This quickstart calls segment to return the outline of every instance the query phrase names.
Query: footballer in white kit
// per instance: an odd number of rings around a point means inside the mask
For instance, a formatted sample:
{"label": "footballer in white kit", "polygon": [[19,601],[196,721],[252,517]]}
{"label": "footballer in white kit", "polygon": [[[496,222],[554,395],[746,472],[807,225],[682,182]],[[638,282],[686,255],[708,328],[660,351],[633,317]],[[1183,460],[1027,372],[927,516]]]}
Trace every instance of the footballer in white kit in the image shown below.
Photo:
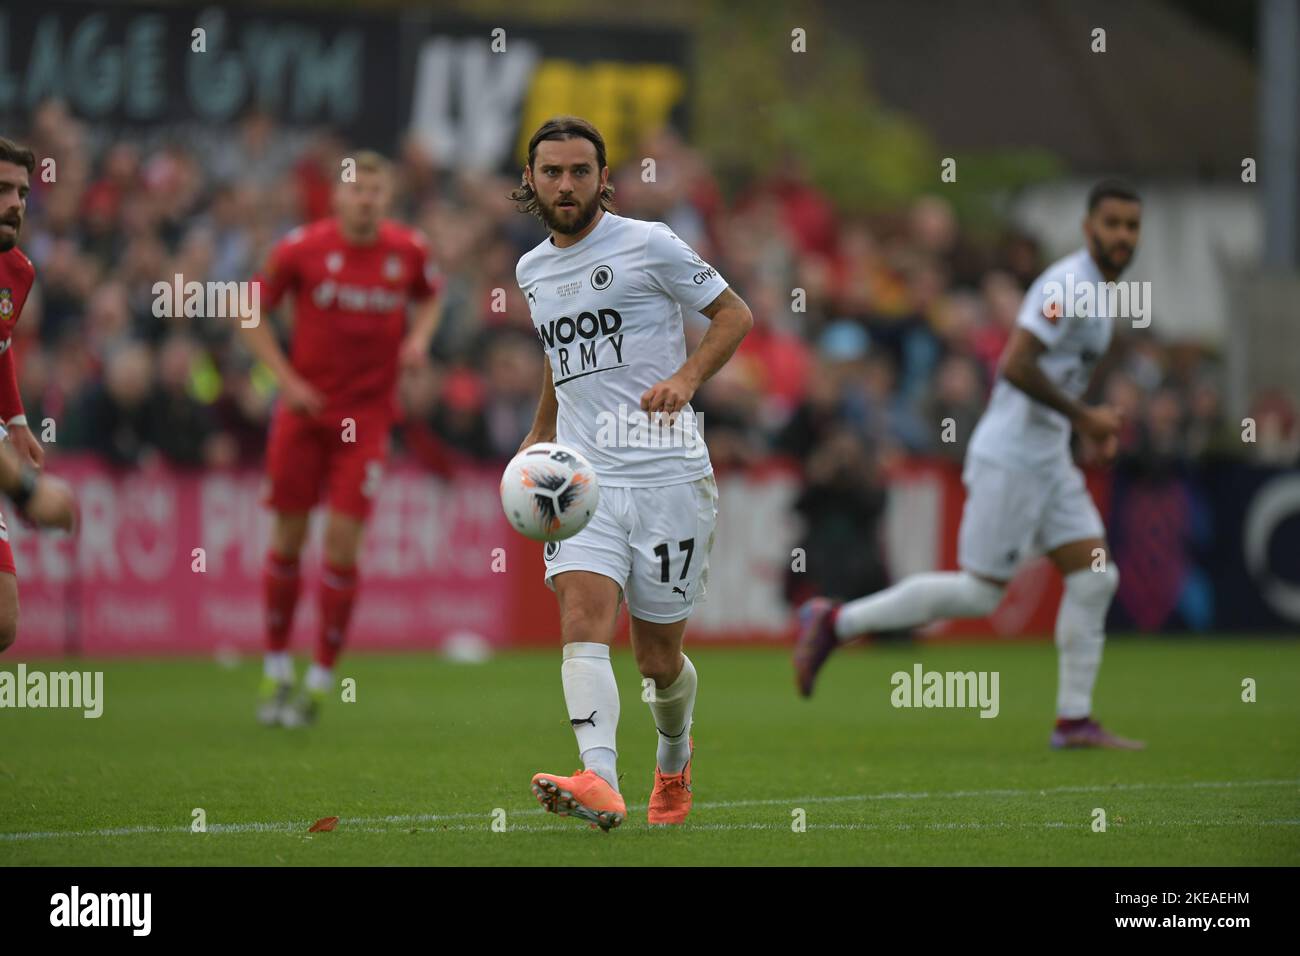
{"label": "footballer in white kit", "polygon": [[[578,451],[590,462],[600,482],[599,505],[589,523],[573,537],[545,545],[546,579],[560,603],[564,647],[561,673],[565,699],[585,769],[571,776],[536,773],[531,788],[547,811],[576,816],[609,831],[627,815],[616,771],[616,734],[620,705],[609,653],[620,603],[627,603],[633,650],[641,675],[654,683],[650,706],[658,735],[657,762],[647,816],[651,824],[681,823],[690,811],[692,741],[690,729],[697,684],[696,668],[681,651],[686,622],[705,586],[719,500],[711,465],[690,400],[699,385],[725,364],[753,323],[748,309],[720,275],[665,225],[614,215],[603,139],[592,125],[576,117],[559,117],[544,124],[531,138],[523,182],[512,198],[546,224],[551,235],[519,260],[516,276],[546,358],[543,389],[533,428],[521,447],[552,440]],[[711,325],[694,353],[687,356],[683,325],[689,312],[708,316]]]}
{"label": "footballer in white kit", "polygon": [[1079,433],[1085,458],[1108,463],[1115,455],[1120,418],[1114,408],[1081,404],[1098,363],[1110,344],[1115,321],[1107,288],[1132,260],[1140,229],[1141,204],[1136,192],[1124,183],[1107,179],[1092,188],[1083,225],[1087,246],[1053,264],[1031,285],[1019,313],[1016,328],[1005,350],[989,405],[972,435],[963,472],[967,495],[959,532],[958,571],[916,574],[877,594],[839,605],[824,598],[814,598],[799,609],[800,628],[793,659],[799,692],[810,697],[818,672],[837,645],[865,633],[915,627],[940,619],[985,616],[995,611],[1017,567],[1027,558],[1045,553],[1063,574],[1065,587],[1054,634],[1058,652],[1057,719],[1048,743],[1055,748],[1092,747],[1140,749],[1143,744],[1111,734],[1091,717],[1091,698],[1102,656],[1105,616],[1118,585],[1118,572],[1106,547],[1104,525],[1070,453],[1071,429]]}

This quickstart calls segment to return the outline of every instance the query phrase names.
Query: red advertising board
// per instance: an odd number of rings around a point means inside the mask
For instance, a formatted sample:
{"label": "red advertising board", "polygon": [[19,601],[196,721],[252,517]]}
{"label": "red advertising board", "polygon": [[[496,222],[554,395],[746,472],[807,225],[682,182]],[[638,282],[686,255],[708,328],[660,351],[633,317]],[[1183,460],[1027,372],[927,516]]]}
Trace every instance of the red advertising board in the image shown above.
{"label": "red advertising board", "polygon": [[[35,658],[74,651],[85,655],[256,652],[263,645],[262,574],[270,517],[260,502],[261,473],[251,471],[176,472],[165,469],[117,472],[92,459],[60,459],[51,467],[74,484],[83,512],[78,536],[34,532],[17,520],[9,521],[19,576],[21,614],[16,655]],[[559,644],[556,601],[542,581],[541,546],[514,533],[500,513],[497,472],[462,473],[449,482],[409,466],[396,466],[385,478],[363,548],[360,591],[348,645],[360,649],[431,649],[458,634],[474,634],[494,646]],[[783,643],[792,631],[782,585],[801,531],[790,506],[799,488],[795,470],[773,466],[720,476],[720,515],[706,598],[697,605],[689,633],[692,641]],[[955,566],[956,535],[963,498],[957,469],[945,463],[910,462],[893,475],[882,534],[892,576]],[[990,621],[940,623],[927,633],[935,637],[1050,634],[1060,590],[1059,577],[1044,562],[1027,565]],[[295,625],[295,647],[309,647],[318,625],[316,588],[320,564],[320,518],[318,514],[302,561],[304,590]]]}

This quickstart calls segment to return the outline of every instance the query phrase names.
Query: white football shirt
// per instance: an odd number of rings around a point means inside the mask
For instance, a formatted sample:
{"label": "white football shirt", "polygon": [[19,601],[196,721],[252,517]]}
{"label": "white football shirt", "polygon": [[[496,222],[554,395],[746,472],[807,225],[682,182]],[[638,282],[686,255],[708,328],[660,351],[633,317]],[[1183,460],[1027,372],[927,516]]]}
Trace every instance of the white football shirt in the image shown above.
{"label": "white football shirt", "polygon": [[[1047,378],[1062,392],[1077,400],[1086,391],[1094,368],[1109,346],[1113,325],[1102,275],[1085,247],[1053,264],[1035,281],[1024,298],[1016,324],[1027,329],[1047,347],[1037,361]],[[1064,415],[1038,402],[999,376],[988,406],[975,429],[967,452],[970,456],[1021,467],[1048,468],[1069,461],[1070,422]],[[1091,285],[1092,295],[1084,290]]]}
{"label": "white football shirt", "polygon": [[650,487],[687,482],[713,473],[695,414],[689,404],[670,429],[665,422],[651,421],[639,406],[645,390],[677,373],[686,360],[683,310],[700,311],[727,289],[727,282],[664,224],[631,219],[605,212],[592,230],[575,245],[560,249],[548,238],[520,258],[515,275],[528,303],[534,327],[550,362],[558,404],[557,441],[582,453],[591,463],[601,482],[611,486]]}

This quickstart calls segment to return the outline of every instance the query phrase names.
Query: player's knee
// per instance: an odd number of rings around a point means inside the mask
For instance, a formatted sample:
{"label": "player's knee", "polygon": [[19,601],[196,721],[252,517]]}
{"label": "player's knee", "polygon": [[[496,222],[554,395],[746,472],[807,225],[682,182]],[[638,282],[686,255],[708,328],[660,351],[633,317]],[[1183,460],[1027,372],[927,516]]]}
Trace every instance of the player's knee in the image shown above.
{"label": "player's knee", "polygon": [[1089,605],[1108,605],[1117,591],[1119,584],[1119,574],[1117,566],[1112,562],[1107,562],[1100,571],[1090,568],[1078,571],[1066,576],[1065,583],[1067,595],[1074,600]]}
{"label": "player's knee", "polygon": [[305,540],[308,524],[306,515],[300,515],[277,515],[272,527],[271,540],[271,548],[278,555],[285,558],[292,558],[300,553]]}
{"label": "player's knee", "polygon": [[561,615],[561,625],[563,637],[566,643],[583,642],[594,642],[603,643],[608,640],[612,616],[597,603],[578,600],[571,600],[566,603]]}
{"label": "player's knee", "polygon": [[992,614],[1000,604],[1005,592],[1005,586],[966,572],[962,597],[963,603],[962,616],[983,617]]}
{"label": "player's knee", "polygon": [[0,610],[0,653],[2,653],[15,643],[17,634],[17,612],[16,608]]}
{"label": "player's knee", "polygon": [[326,528],[324,543],[325,559],[335,566],[352,566],[356,561],[359,550],[361,537],[360,525],[349,521],[330,521]]}
{"label": "player's knee", "polygon": [[665,687],[671,684],[680,671],[682,654],[676,647],[666,646],[646,646],[642,643],[633,647],[639,673],[644,677],[652,678],[658,687]]}

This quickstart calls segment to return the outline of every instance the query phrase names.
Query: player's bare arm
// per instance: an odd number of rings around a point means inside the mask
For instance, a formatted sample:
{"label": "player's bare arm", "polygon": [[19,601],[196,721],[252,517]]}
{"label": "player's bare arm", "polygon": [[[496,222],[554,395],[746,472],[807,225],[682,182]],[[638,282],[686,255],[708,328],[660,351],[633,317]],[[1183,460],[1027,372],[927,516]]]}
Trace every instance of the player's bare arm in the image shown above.
{"label": "player's bare arm", "polygon": [[267,322],[260,321],[250,327],[240,324],[245,343],[254,356],[265,365],[277,379],[285,402],[294,410],[308,414],[317,414],[324,407],[324,397],[294,370]]}
{"label": "player's bare arm", "polygon": [[43,465],[44,452],[40,442],[32,433],[28,425],[12,422],[8,424],[9,440],[15,451],[34,468],[39,470]]}
{"label": "player's bare arm", "polygon": [[13,501],[22,515],[39,527],[72,529],[75,521],[75,499],[69,486],[61,480],[47,475],[38,475],[35,468],[23,462],[15,451],[6,443],[0,441],[0,490]]}
{"label": "player's bare arm", "polygon": [[694,352],[673,376],[653,386],[644,393],[641,400],[641,408],[648,413],[664,412],[672,415],[689,403],[698,388],[726,364],[754,324],[752,314],[743,299],[729,287],[700,312],[712,321],[709,329]]}
{"label": "player's bare arm", "polygon": [[520,446],[520,451],[537,442],[552,442],[556,440],[558,405],[550,362],[546,360],[543,364],[543,384],[538,406],[532,427]]}
{"label": "player's bare arm", "polygon": [[[1119,436],[1117,431],[1099,440],[1080,432],[1081,442],[1080,452],[1083,463],[1108,465],[1114,461],[1119,449]],[[1104,355],[1094,368],[1084,395],[1095,395],[1096,388],[1104,380],[1114,364],[1117,351],[1113,338]]]}
{"label": "player's bare arm", "polygon": [[398,359],[403,368],[420,368],[427,360],[431,344],[441,321],[442,311],[442,297],[434,295],[414,306],[414,318],[401,347]]}
{"label": "player's bare arm", "polygon": [[1038,360],[1045,350],[1045,345],[1027,329],[1017,327],[1002,357],[1000,372],[1005,379],[1032,399],[1065,415],[1079,433],[1096,442],[1103,443],[1114,437],[1120,426],[1120,416],[1116,410],[1108,406],[1091,407],[1073,399],[1060,391],[1040,368]]}
{"label": "player's bare arm", "polygon": [[[21,404],[18,404],[19,414],[12,416],[4,423],[8,431],[9,442],[22,459],[38,470],[43,466],[44,453],[41,444],[32,433],[21,410]],[[19,395],[16,366],[12,349],[7,349],[0,357],[0,374],[4,379],[4,390],[11,396]],[[12,415],[12,411],[7,411],[6,415]]]}

